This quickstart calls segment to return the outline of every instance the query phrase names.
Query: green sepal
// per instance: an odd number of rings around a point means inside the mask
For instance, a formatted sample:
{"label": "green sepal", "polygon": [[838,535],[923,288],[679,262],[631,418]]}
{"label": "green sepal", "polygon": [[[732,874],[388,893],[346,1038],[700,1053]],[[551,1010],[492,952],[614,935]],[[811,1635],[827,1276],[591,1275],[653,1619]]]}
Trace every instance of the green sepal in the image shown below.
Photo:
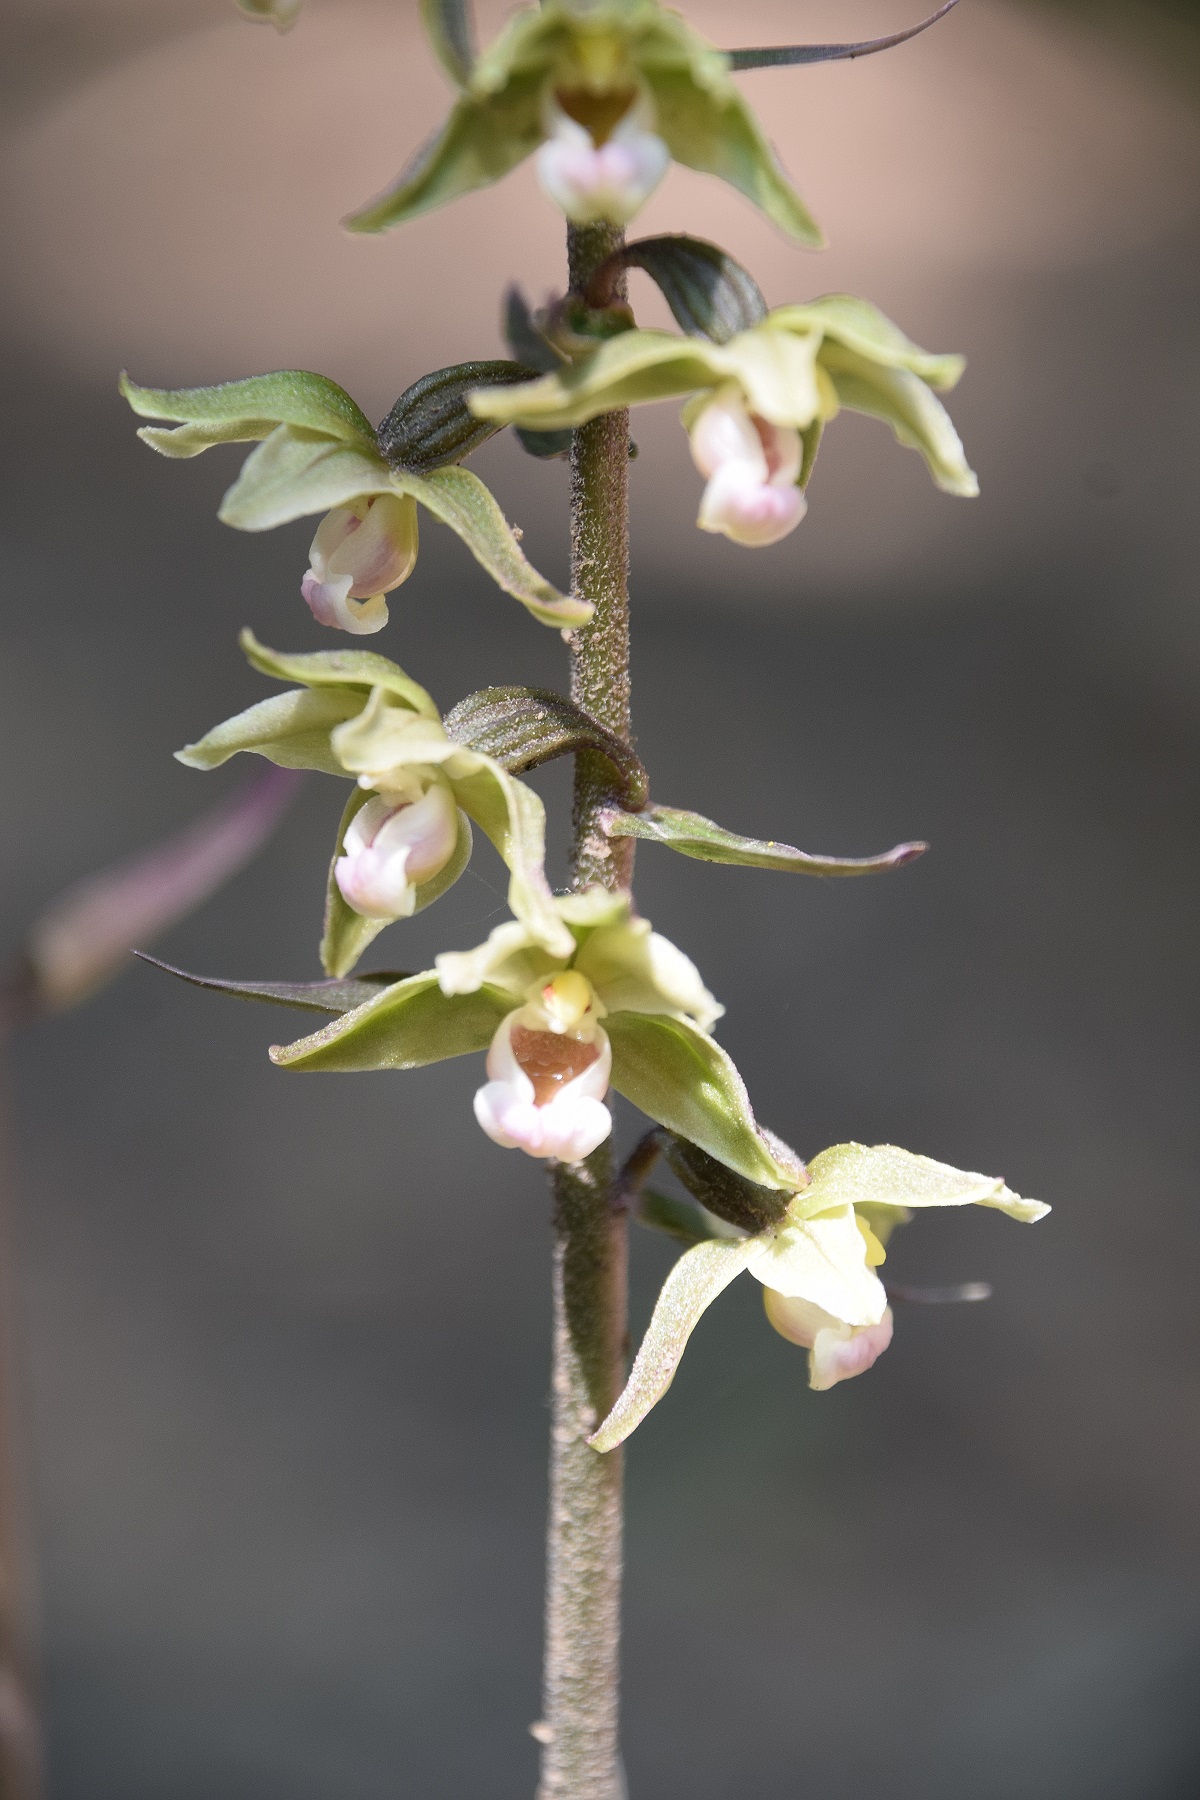
{"label": "green sepal", "polygon": [[462,699],[443,720],[449,737],[493,759],[515,776],[560,756],[588,749],[604,755],[612,765],[625,800],[631,807],[644,804],[648,795],[648,773],[632,748],[568,699],[549,690],[516,685],[483,689]]}
{"label": "green sepal", "polygon": [[446,466],[425,477],[395,474],[392,482],[397,491],[408,492],[461,538],[482,566],[500,587],[523,603],[538,621],[557,628],[573,628],[592,619],[592,603],[572,596],[563,596],[528,563],[512,530],[487,486],[469,470]]}
{"label": "green sepal", "polygon": [[503,427],[477,418],[468,408],[464,397],[472,388],[510,385],[536,378],[538,370],[519,361],[470,361],[432,372],[410,386],[396,402],[378,429],[379,447],[393,469],[421,474],[461,461]]}
{"label": "green sepal", "polygon": [[439,718],[438,709],[431,696],[393,661],[377,653],[358,649],[343,649],[305,653],[280,653],[260,643],[248,627],[239,635],[239,644],[251,665],[262,673],[279,680],[297,682],[312,688],[353,688],[361,691],[360,704],[365,704],[367,694],[378,688],[424,717],[434,720]]}
{"label": "green sepal", "polygon": [[864,875],[902,867],[922,855],[929,846],[923,842],[903,843],[880,855],[867,858],[843,858],[814,855],[772,840],[760,840],[729,832],[698,814],[651,803],[641,812],[630,813],[616,808],[605,809],[601,818],[602,829],[609,838],[631,837],[662,844],[686,856],[705,861],[810,874],[823,877]]}
{"label": "green sepal", "polygon": [[956,353],[930,353],[921,348],[872,303],[858,296],[834,293],[809,302],[785,305],[774,309],[769,316],[771,326],[790,331],[815,332],[828,342],[836,343],[880,366],[906,369],[940,392],[953,388],[961,378],[966,365],[964,357]]}
{"label": "green sepal", "polygon": [[192,768],[208,770],[218,767],[241,751],[259,754],[282,767],[312,770],[342,776],[346,773],[330,744],[330,732],[362,710],[362,694],[351,689],[294,690],[265,699],[213,728],[203,738],[175,753],[177,760]]}
{"label": "green sepal", "polygon": [[476,54],[474,36],[468,0],[420,0],[422,21],[435,53],[446,72],[459,87],[464,86],[470,77]]}
{"label": "green sepal", "polygon": [[749,48],[727,52],[731,68],[736,72],[771,67],[805,65],[856,58],[877,53],[898,46],[925,31],[952,10],[959,0],[945,0],[943,4],[931,15],[915,26],[874,39],[850,43]]}
{"label": "green sepal", "polygon": [[235,981],[200,976],[180,969],[142,951],[133,951],[136,957],[192,985],[243,999],[325,1014],[344,1015],[377,996],[381,989],[409,978],[395,971],[368,973],[352,979],[292,983]]}
{"label": "green sepal", "polygon": [[144,430],[138,434],[166,455],[195,456],[211,444],[267,437],[278,425],[286,424],[374,452],[376,443],[373,427],[349,394],[328,378],[306,371],[286,370],[208,387],[165,390],[139,387],[123,371],[119,383],[121,393],[138,415],[180,423],[178,431]]}
{"label": "green sepal", "polygon": [[638,240],[623,247],[603,264],[591,283],[589,294],[603,293],[614,269],[641,268],[661,290],[679,327],[687,334],[700,336],[722,344],[765,320],[768,310],[763,294],[748,271],[718,246],[680,233]]}
{"label": "green sepal", "polygon": [[552,372],[562,367],[564,360],[542,331],[519,286],[511,284],[505,294],[503,317],[504,335],[515,360],[543,374]]}
{"label": "green sepal", "polygon": [[1036,1222],[1051,1210],[1045,1203],[1025,1199],[1009,1190],[1002,1179],[964,1171],[890,1145],[869,1147],[850,1142],[823,1151],[809,1162],[810,1183],[792,1202],[791,1214],[801,1220],[851,1205],[867,1208],[880,1207],[903,1213],[913,1208],[975,1204],[998,1209],[1021,1222]]}
{"label": "green sepal", "polygon": [[794,1164],[775,1154],[757,1125],[742,1078],[730,1057],[712,1037],[678,1015],[620,1011],[610,1011],[603,1024],[613,1048],[612,1086],[648,1116],[682,1136],[752,1182],[793,1194],[801,1183]]}
{"label": "green sepal", "polygon": [[[352,791],[342,815],[328,874],[323,934],[320,949],[321,964],[330,976],[339,978],[347,975],[377,936],[393,921],[367,918],[357,912],[345,901],[335,877],[336,862],[343,852],[346,829],[357,812],[374,797],[370,791],[356,787]],[[416,887],[411,917],[442,896],[460,877],[469,863],[473,846],[470,822],[460,809],[458,815],[458,835],[453,853],[441,870],[427,882]]]}
{"label": "green sepal", "polygon": [[323,1029],[289,1045],[272,1047],[271,1058],[278,1066],[305,1071],[339,1072],[387,1069],[403,1071],[487,1048],[504,1017],[513,1009],[512,999],[504,990],[486,986],[466,995],[445,996],[434,972],[428,971],[405,979]]}
{"label": "green sepal", "polygon": [[669,398],[716,385],[730,373],[714,361],[715,347],[698,338],[681,338],[669,332],[637,329],[605,341],[584,361],[524,386],[498,392],[480,390],[470,396],[471,410],[481,417],[540,430],[574,428],[601,414],[634,404]]}
{"label": "green sepal", "polygon": [[840,345],[826,342],[820,362],[832,379],[840,405],[890,423],[898,442],[921,452],[938,488],[958,497],[977,497],[979,490],[978,478],[967,463],[963,444],[944,406],[926,383],[905,367],[884,367]]}
{"label": "green sepal", "polygon": [[668,1390],[693,1330],[709,1306],[747,1266],[763,1245],[758,1237],[734,1241],[706,1240],[682,1255],[668,1274],[624,1390],[602,1425],[587,1441],[596,1451],[610,1452],[629,1436]]}

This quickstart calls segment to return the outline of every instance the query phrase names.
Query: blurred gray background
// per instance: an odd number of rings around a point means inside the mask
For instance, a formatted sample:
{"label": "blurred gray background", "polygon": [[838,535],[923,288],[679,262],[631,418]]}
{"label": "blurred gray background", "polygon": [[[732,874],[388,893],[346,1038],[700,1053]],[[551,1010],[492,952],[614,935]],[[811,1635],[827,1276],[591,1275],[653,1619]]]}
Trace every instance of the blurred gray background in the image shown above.
{"label": "blurred gray background", "polygon": [[[642,909],[696,958],[729,1011],[720,1029],[767,1121],[807,1152],[853,1135],[991,1171],[1056,1207],[1034,1233],[994,1215],[925,1218],[899,1238],[888,1267],[907,1282],[993,1281],[988,1306],[902,1309],[893,1348],[871,1376],[819,1397],[743,1282],[705,1317],[670,1396],[630,1446],[625,1722],[632,1799],[1183,1800],[1200,1793],[1196,1253],[1200,600],[1196,580],[1200,114],[1200,26],[1186,8],[964,3],[935,35],[872,63],[746,79],[834,249],[806,259],[715,185],[676,171],[638,226],[718,236],[751,262],[773,302],[854,285],[926,343],[972,359],[953,408],[984,486],[977,503],[946,500],[880,428],[850,419],[830,432],[800,533],[760,555],[693,532],[699,487],[670,408],[637,419],[635,721],[658,797],[812,849],[858,855],[919,834],[934,851],[899,875],[838,886],[638,854]],[[14,1053],[17,1342],[55,1800],[373,1800],[386,1794],[515,1800],[534,1786],[549,1322],[547,1193],[537,1166],[487,1143],[469,1118],[476,1060],[402,1077],[288,1077],[265,1059],[289,1021],[135,971],[79,1012],[26,1031]],[[407,0],[316,0],[289,39],[239,24],[221,0],[7,0],[3,137],[3,782],[0,878],[6,951],[63,883],[196,815],[244,772],[189,773],[169,752],[264,691],[233,642],[242,623],[283,649],[326,644],[297,594],[311,527],[241,538],[213,518],[238,453],[169,465],[139,446],[113,376],[167,384],[309,365],[343,379],[376,417],[425,368],[497,350],[497,293],[516,274],[537,296],[557,279],[560,229],[528,173],[379,244],[341,237],[335,220],[386,180],[446,103]],[[435,526],[379,640],[446,705],[488,681],[564,682],[562,645],[485,582],[457,542]],[[324,867],[341,797],[317,776],[262,859],[162,946],[172,961],[229,976],[314,976]],[[735,10],[707,0],[693,16],[720,43],[867,35],[911,20],[909,0],[756,0]],[[486,851],[443,903],[380,940],[374,963],[418,967],[439,948],[471,945],[504,915],[501,865]],[[564,571],[564,475],[497,441],[477,459],[551,575]],[[671,1249],[642,1233],[634,1246],[634,1325],[646,1319]],[[566,771],[545,775],[561,872]]]}

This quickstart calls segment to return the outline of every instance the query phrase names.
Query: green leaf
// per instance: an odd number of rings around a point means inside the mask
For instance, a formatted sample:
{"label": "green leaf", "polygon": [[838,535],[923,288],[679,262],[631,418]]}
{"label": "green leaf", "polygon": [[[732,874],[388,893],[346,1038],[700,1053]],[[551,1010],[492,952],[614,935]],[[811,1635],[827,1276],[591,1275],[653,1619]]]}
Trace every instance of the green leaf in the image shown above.
{"label": "green leaf", "polygon": [[436,55],[451,79],[459,86],[464,86],[469,79],[475,58],[475,43],[468,0],[421,0],[422,20]]}
{"label": "green leaf", "polygon": [[[324,927],[320,950],[321,964],[332,977],[344,977],[352,969],[370,944],[392,921],[366,918],[347,905],[335,878],[336,862],[343,852],[346,831],[353,817],[373,796],[370,791],[355,787],[344,809],[328,874]],[[416,887],[413,913],[419,912],[447,891],[465,870],[472,852],[472,834],[469,822],[461,810],[458,815],[459,831],[455,849],[448,863],[431,880]]]}
{"label": "green leaf", "polygon": [[684,1253],[666,1278],[625,1388],[609,1414],[588,1442],[599,1452],[613,1450],[631,1434],[668,1390],[690,1337],[706,1309],[745,1268],[762,1247],[759,1237],[732,1241],[709,1240]]}
{"label": "green leaf", "polygon": [[631,837],[663,844],[686,856],[705,861],[804,873],[817,876],[855,876],[898,868],[916,859],[929,848],[924,842],[903,843],[878,856],[856,859],[812,855],[773,840],[759,840],[729,832],[698,814],[683,810],[652,804],[637,814],[610,808],[601,815],[602,829],[609,838]]}
{"label": "green leaf", "polygon": [[[361,409],[339,385],[324,377],[307,371],[287,370],[209,387],[163,390],[140,387],[122,372],[119,391],[140,416],[180,422],[182,433],[157,432],[142,435],[169,454],[195,455],[207,445],[201,439],[207,430],[213,443],[268,436],[276,425],[287,424],[374,452],[376,445],[375,433]],[[176,438],[190,447],[171,449],[158,440]]]}
{"label": "green leaf", "polygon": [[325,1014],[345,1014],[375,998],[382,989],[409,978],[396,972],[368,973],[353,979],[291,983],[277,982],[244,982],[204,977],[182,970],[144,952],[134,951],[136,957],[192,985],[240,998]]}
{"label": "green leaf", "polygon": [[391,482],[396,491],[409,493],[459,536],[497,584],[520,601],[540,622],[562,628],[586,623],[594,612],[590,602],[561,595],[525,558],[514,533],[487,487],[469,470],[448,466],[423,477],[396,473]]}
{"label": "green leaf", "polygon": [[537,370],[517,361],[471,361],[434,371],[409,387],[397,400],[378,431],[380,449],[393,469],[421,474],[461,461],[502,428],[498,423],[478,419],[467,407],[465,395],[477,387],[502,387],[536,378]]}
{"label": "green leaf", "polygon": [[278,1066],[306,1071],[339,1072],[386,1069],[405,1070],[487,1048],[504,1017],[513,1009],[513,998],[502,990],[486,986],[467,995],[444,996],[434,972],[425,972],[405,979],[323,1029],[290,1045],[272,1047],[271,1058]]}
{"label": "green leaf", "polygon": [[792,1204],[795,1217],[806,1218],[849,1205],[882,1206],[901,1209],[976,1204],[1000,1209],[1021,1222],[1036,1222],[1051,1210],[1046,1204],[1020,1197],[1009,1190],[1002,1179],[961,1170],[889,1145],[869,1147],[850,1142],[823,1151],[809,1163],[811,1182]]}
{"label": "green leaf", "polygon": [[905,368],[885,368],[841,346],[827,341],[821,351],[821,363],[833,380],[840,404],[889,423],[899,443],[918,450],[924,457],[938,488],[960,497],[975,497],[979,491],[978,479],[966,461],[964,449],[948,413],[925,382]]}
{"label": "green leaf", "polygon": [[596,750],[610,761],[627,804],[635,806],[646,801],[649,780],[644,765],[629,746],[570,701],[550,690],[521,686],[486,688],[466,697],[453,708],[444,721],[448,735],[465,746],[492,758],[510,773],[518,775],[549,760],[585,749]]}
{"label": "green leaf", "polygon": [[840,44],[784,46],[734,50],[727,53],[732,70],[739,71],[768,67],[806,65],[830,61],[853,59],[887,50],[911,39],[923,32],[942,18],[957,4],[957,0],[946,0],[933,14],[915,26],[876,39]]}
{"label": "green leaf", "polygon": [[[766,319],[767,307],[760,289],[748,271],[715,244],[684,235],[667,235],[635,241],[617,252],[608,262],[624,268],[637,267],[649,274],[663,294],[679,326],[685,332],[722,344]],[[592,281],[605,278],[606,263]]]}
{"label": "green leaf", "polygon": [[363,496],[397,491],[382,457],[288,425],[280,425],[247,459],[236,481],[225,495],[218,516],[225,524],[247,531],[264,531],[304,516],[324,512]]}
{"label": "green leaf", "polygon": [[422,716],[435,721],[439,718],[438,710],[430,695],[391,660],[377,653],[354,649],[342,649],[299,654],[279,653],[260,643],[248,628],[239,637],[240,646],[253,667],[272,678],[300,683],[313,688],[329,687],[361,689],[364,703],[367,693],[377,688],[396,698]]}
{"label": "green leaf", "polygon": [[613,1051],[613,1086],[647,1115],[692,1142],[754,1183],[792,1193],[798,1185],[795,1169],[775,1156],[758,1128],[742,1078],[729,1056],[710,1036],[677,1016],[612,1011],[604,1022]]}
{"label": "green leaf", "polygon": [[191,768],[214,769],[239,752],[254,752],[283,767],[314,770],[342,776],[346,773],[330,744],[330,734],[335,727],[362,710],[362,696],[358,691],[343,689],[295,690],[266,699],[212,729],[200,740],[177,752],[175,758]]}

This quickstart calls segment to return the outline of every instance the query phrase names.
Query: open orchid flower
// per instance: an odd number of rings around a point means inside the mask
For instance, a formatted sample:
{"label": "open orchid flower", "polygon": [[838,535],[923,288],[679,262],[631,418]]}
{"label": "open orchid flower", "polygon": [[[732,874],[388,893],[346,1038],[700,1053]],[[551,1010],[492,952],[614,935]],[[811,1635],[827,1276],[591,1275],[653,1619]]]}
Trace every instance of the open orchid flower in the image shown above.
{"label": "open orchid flower", "polygon": [[178,753],[191,768],[214,769],[239,752],[252,752],[284,767],[315,769],[355,783],[342,815],[328,885],[322,961],[330,976],[344,977],[387,923],[414,914],[441,896],[462,874],[472,853],[472,822],[489,838],[509,868],[508,902],[533,943],[566,956],[574,943],[557,910],[543,870],[545,817],[540,797],[492,758],[450,739],[431,696],[391,661],[370,651],[348,649],[291,656],[272,652],[245,632],[241,644],[254,667],[275,679],[301,684],[254,705]]}
{"label": "open orchid flower", "polygon": [[622,226],[634,217],[665,175],[671,156],[666,144],[653,130],[654,111],[645,94],[617,95],[615,106],[605,97],[598,100],[585,94],[560,96],[550,93],[546,107],[547,138],[537,155],[536,164],[540,185],[574,225],[606,222]]}
{"label": "open orchid flower", "polygon": [[899,443],[920,451],[938,488],[957,496],[972,497],[979,491],[956,430],[936,392],[954,387],[964,370],[961,356],[931,354],[919,348],[876,308],[853,296],[831,295],[810,303],[779,307],[722,341],[658,330],[628,329],[608,338],[578,360],[534,381],[472,392],[469,405],[479,418],[539,433],[575,428],[604,413],[637,404],[691,394],[683,415],[695,463],[708,479],[698,523],[745,545],[768,545],[785,536],[805,514],[805,494],[823,431],[844,407],[889,423]]}
{"label": "open orchid flower", "polygon": [[1051,1209],[1013,1193],[1001,1179],[963,1171],[895,1147],[846,1144],[823,1151],[810,1163],[808,1184],[796,1191],[781,1218],[760,1232],[707,1237],[680,1258],[666,1280],[624,1391],[591,1442],[599,1451],[611,1450],[631,1433],[668,1389],[693,1330],[709,1304],[744,1270],[762,1282],[768,1319],[783,1336],[809,1350],[810,1386],[821,1391],[870,1368],[891,1342],[892,1322],[887,1293],[877,1273],[890,1232],[920,1208],[974,1204],[999,1210],[1022,1222],[1037,1222]]}
{"label": "open orchid flower", "polygon": [[739,389],[732,383],[701,404],[688,429],[692,456],[699,471],[708,478],[697,521],[700,529],[723,534],[739,544],[755,548],[777,542],[797,526],[808,508],[804,493],[798,484],[804,455],[800,433],[794,427],[777,425],[748,411]]}
{"label": "open orchid flower", "polygon": [[307,1038],[272,1051],[273,1060],[289,1069],[321,1071],[414,1067],[473,1051],[487,1051],[487,1081],[476,1096],[476,1117],[493,1141],[537,1157],[572,1162],[590,1153],[608,1134],[612,1124],[604,1100],[609,1084],[659,1124],[695,1143],[725,1166],[777,1196],[793,1192],[802,1173],[791,1154],[758,1128],[740,1074],[710,1032],[722,1012],[687,956],[632,913],[629,897],[597,888],[552,902],[568,942],[562,952],[548,950],[519,919],[502,924],[476,950],[438,955],[434,968],[390,985]]}
{"label": "open orchid flower", "polygon": [[302,582],[302,593],[317,622],[358,635],[380,631],[389,618],[385,595],[405,582],[416,564],[418,545],[417,503],[409,496],[379,495],[358,498],[327,513],[319,526],[310,549],[310,567]]}

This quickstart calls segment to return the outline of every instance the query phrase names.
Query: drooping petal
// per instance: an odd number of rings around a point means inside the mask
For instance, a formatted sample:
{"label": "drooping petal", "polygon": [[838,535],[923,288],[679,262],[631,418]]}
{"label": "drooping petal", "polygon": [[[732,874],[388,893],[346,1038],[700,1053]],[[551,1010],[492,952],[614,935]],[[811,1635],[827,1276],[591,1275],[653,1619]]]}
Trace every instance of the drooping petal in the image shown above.
{"label": "drooping petal", "polygon": [[[475,1115],[485,1133],[504,1148],[519,1148],[532,1157],[574,1163],[589,1155],[612,1131],[612,1118],[603,1101],[608,1085],[612,1057],[606,1035],[597,1028],[584,1043],[567,1034],[525,1030],[525,1040],[544,1040],[537,1048],[537,1062],[530,1062],[530,1046],[520,1046],[522,1019],[532,1010],[527,1007],[510,1014],[499,1028],[489,1050],[487,1069],[490,1081],[475,1094]],[[586,1055],[591,1058],[577,1075],[570,1073]]]}
{"label": "drooping petal", "polygon": [[344,834],[343,853],[335,863],[335,879],[346,903],[366,918],[389,920],[410,916],[415,909],[417,888],[437,875],[452,858],[458,841],[457,810],[451,790],[440,782],[432,784],[419,800],[397,805],[389,795],[376,795],[356,813]]}
{"label": "drooping petal", "polygon": [[765,1311],[773,1328],[789,1341],[809,1350],[809,1385],[816,1391],[826,1391],[840,1381],[867,1371],[890,1344],[893,1332],[893,1316],[889,1308],[876,1324],[852,1328],[807,1300],[781,1295],[768,1287],[764,1292]]}
{"label": "drooping petal", "polygon": [[753,465],[729,463],[715,473],[706,486],[697,519],[698,528],[707,532],[724,535],[743,547],[767,547],[781,541],[801,522],[808,510],[804,491],[797,485],[780,486],[760,479]]}
{"label": "drooping petal", "polygon": [[886,1291],[868,1263],[868,1247],[850,1205],[837,1212],[786,1224],[770,1234],[748,1268],[760,1282],[780,1295],[808,1302],[836,1320],[853,1327],[877,1324],[887,1309]]}

